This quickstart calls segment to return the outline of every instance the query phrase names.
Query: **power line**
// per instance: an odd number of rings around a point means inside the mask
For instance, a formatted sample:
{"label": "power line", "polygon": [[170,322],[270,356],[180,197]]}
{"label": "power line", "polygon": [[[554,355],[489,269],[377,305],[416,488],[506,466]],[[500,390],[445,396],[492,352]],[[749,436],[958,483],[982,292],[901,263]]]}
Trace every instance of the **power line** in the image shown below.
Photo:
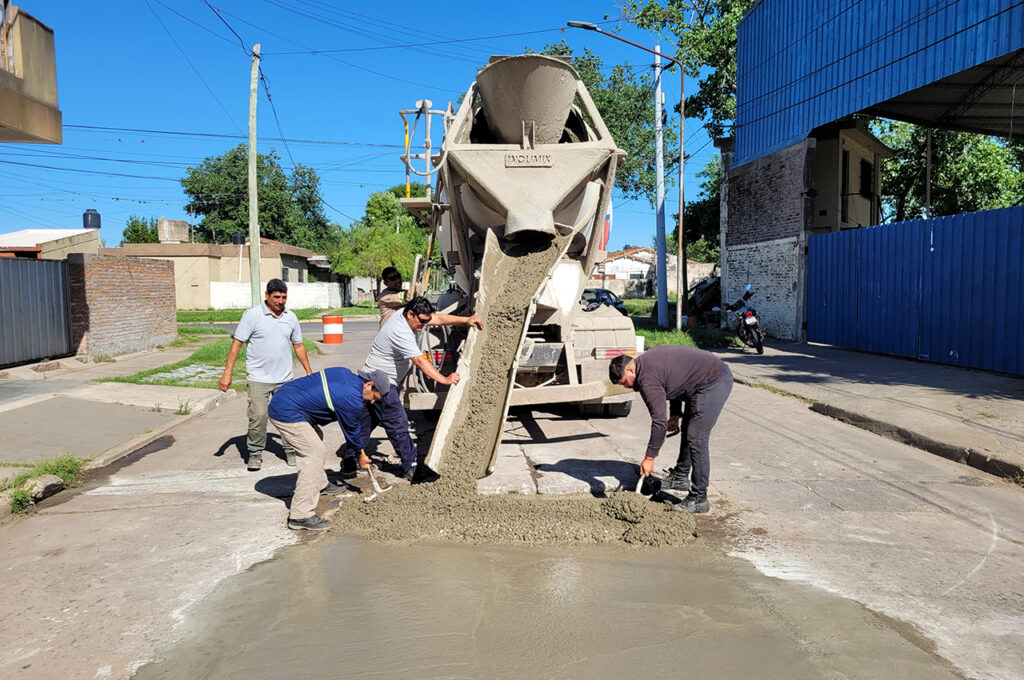
{"label": "power line", "polygon": [[188,57],[187,53],[182,49],[175,39],[173,35],[167,28],[148,0],[146,0],[147,6],[151,12],[185,60],[193,70],[214,99],[231,122],[241,129],[231,116],[223,104],[210,87],[199,71]]}
{"label": "power line", "polygon": [[[241,139],[248,139],[248,135],[162,130],[85,125],[65,124],[62,127],[92,131],[123,132],[129,133],[200,137],[201,138]],[[271,142],[289,142],[299,144],[332,145],[347,146],[358,146],[378,148],[404,149],[404,145],[361,142],[324,140],[291,139],[260,137],[261,140]]]}
{"label": "power line", "polygon": [[506,38],[553,32],[564,32],[564,27],[544,29],[470,38],[432,41],[428,42],[384,45],[367,47],[296,51],[267,52],[266,54],[278,56],[289,55],[311,55],[360,52],[410,48],[438,45],[454,44]]}

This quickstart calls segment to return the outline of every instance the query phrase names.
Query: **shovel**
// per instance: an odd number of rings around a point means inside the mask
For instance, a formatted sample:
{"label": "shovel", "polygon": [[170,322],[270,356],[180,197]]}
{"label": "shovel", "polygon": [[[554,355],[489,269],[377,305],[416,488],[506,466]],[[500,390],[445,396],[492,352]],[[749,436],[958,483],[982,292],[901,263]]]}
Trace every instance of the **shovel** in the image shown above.
{"label": "shovel", "polygon": [[363,499],[365,502],[369,502],[376,498],[379,495],[391,489],[390,485],[383,489],[378,482],[374,473],[376,465],[372,464],[366,469],[375,493]]}

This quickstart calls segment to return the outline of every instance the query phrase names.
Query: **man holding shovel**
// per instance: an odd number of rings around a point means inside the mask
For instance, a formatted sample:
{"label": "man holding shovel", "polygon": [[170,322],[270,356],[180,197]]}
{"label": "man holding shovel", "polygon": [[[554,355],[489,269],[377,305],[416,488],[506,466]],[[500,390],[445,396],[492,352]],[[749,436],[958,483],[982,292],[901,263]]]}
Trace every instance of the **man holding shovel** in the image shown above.
{"label": "man holding shovel", "polygon": [[[707,499],[710,466],[709,449],[710,434],[732,389],[733,378],[729,369],[720,359],[709,352],[685,346],[665,345],[652,348],[635,359],[625,355],[613,358],[608,369],[611,382],[639,391],[651,415],[651,432],[645,457],[640,467],[642,477],[651,475],[656,458],[669,430],[681,432],[680,450],[677,462],[663,482],[662,491],[689,492],[678,508],[692,514],[709,512],[710,506]],[[666,401],[670,411],[666,415]]]}
{"label": "man holding shovel", "polygon": [[320,493],[340,494],[345,488],[329,481],[324,470],[327,452],[323,444],[321,426],[337,420],[348,443],[358,451],[358,466],[368,469],[371,461],[365,454],[360,422],[364,411],[390,389],[389,379],[380,371],[360,372],[359,376],[344,368],[333,367],[286,383],[277,390],[269,404],[268,413],[270,421],[282,436],[286,446],[290,446],[296,451],[297,473],[296,486],[289,511],[288,528],[296,530],[325,530],[331,524],[314,513]]}

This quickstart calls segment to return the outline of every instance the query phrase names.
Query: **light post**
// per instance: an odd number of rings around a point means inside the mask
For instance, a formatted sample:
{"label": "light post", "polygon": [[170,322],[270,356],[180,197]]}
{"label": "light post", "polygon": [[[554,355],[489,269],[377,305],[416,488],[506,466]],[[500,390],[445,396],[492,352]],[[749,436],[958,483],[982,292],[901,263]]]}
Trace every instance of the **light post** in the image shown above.
{"label": "light post", "polygon": [[[576,21],[568,21],[567,26],[593,31],[620,41],[665,59],[679,67],[681,92],[680,109],[680,144],[678,178],[679,191],[678,204],[677,279],[676,330],[680,330],[682,326],[682,317],[688,314],[688,305],[687,294],[688,290],[687,273],[686,246],[684,227],[684,140],[685,134],[684,129],[685,73],[682,63],[676,59],[601,29],[595,23]],[[664,224],[662,219],[657,237],[664,244]],[[667,272],[666,262],[660,260],[659,265],[664,276]],[[666,305],[668,300],[659,300],[659,307]],[[661,316],[659,309],[659,324],[663,326]],[[656,123],[660,126],[660,120]]]}

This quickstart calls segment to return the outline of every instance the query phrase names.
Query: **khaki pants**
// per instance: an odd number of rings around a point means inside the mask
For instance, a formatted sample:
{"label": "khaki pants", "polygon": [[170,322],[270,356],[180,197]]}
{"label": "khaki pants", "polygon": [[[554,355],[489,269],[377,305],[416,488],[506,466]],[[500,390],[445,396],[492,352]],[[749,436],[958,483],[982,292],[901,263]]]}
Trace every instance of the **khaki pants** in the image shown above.
{"label": "khaki pants", "polygon": [[[271,396],[285,383],[262,383],[249,381],[247,386],[248,402],[247,414],[248,418],[247,451],[250,456],[257,454],[261,455],[265,449],[267,437],[268,407]],[[294,453],[293,449],[285,440],[284,445],[285,451]]]}
{"label": "khaki pants", "polygon": [[322,432],[309,422],[286,423],[269,418],[269,420],[279,432],[286,446],[294,449],[296,456],[297,477],[295,490],[290,507],[289,519],[304,519],[314,515],[321,491],[329,483],[324,468],[327,456],[327,451],[322,442]]}

